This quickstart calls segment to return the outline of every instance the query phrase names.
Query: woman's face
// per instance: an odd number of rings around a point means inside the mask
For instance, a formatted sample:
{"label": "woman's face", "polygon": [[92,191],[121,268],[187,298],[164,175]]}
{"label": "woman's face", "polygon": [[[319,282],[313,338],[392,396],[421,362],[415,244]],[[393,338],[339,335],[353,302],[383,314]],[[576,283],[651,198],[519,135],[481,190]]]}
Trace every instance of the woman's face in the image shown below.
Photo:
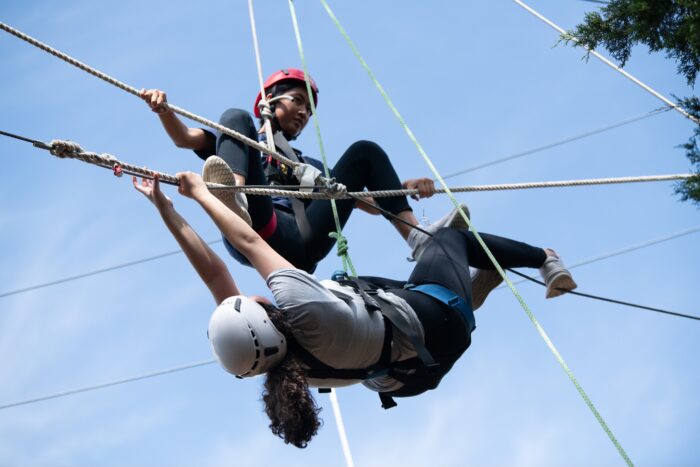
{"label": "woman's face", "polygon": [[[275,103],[275,116],[279,125],[281,130],[288,136],[295,137],[300,134],[308,122],[311,112],[311,107],[308,94],[304,86],[298,86],[284,93],[291,99],[281,99]],[[271,94],[266,98],[272,98]]]}

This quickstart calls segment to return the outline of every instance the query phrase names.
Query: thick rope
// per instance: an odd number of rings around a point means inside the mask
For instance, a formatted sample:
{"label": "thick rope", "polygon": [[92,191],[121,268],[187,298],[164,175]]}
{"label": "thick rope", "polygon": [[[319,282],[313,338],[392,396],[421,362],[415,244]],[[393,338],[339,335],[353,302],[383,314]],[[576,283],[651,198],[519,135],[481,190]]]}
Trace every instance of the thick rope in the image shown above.
{"label": "thick rope", "polygon": [[[51,47],[4,23],[0,22],[0,29],[1,29],[58,58],[90,74],[131,94],[140,98],[139,90],[120,81],[81,62]],[[244,135],[222,125],[202,117],[169,103],[165,103],[168,109],[176,113],[189,119],[216,130],[264,153],[268,153],[277,160],[293,168],[300,166],[301,164],[291,160],[276,152],[271,153],[268,147],[255,140],[251,139]],[[329,181],[324,180],[323,183],[329,183]]]}
{"label": "thick rope", "polygon": [[[475,192],[568,187],[598,185],[685,180],[697,178],[697,174],[671,174],[667,175],[640,176],[535,182],[466,186],[437,188],[435,192],[441,194],[453,192]],[[46,145],[52,155],[62,158],[71,158],[113,170],[116,175],[127,174],[150,178],[158,174],[162,182],[171,185],[179,185],[178,180],[175,176],[124,162],[109,154],[85,151],[75,142],[60,140],[53,140],[50,145]],[[284,196],[305,199],[347,199],[409,196],[418,194],[418,190],[412,189],[347,192],[343,189],[321,188],[319,192],[308,192],[252,186],[232,186],[207,182],[207,187],[213,190],[226,189],[253,195]],[[338,221],[335,239],[344,238]],[[347,255],[347,247],[342,251],[338,251],[339,256]],[[354,269],[348,257],[349,264],[354,275]]]}
{"label": "thick rope", "polygon": [[[347,240],[343,235],[335,200],[331,199],[331,205],[336,229],[336,233],[331,233],[328,235],[336,240],[337,250],[337,255],[341,257],[344,271],[348,273],[348,268],[352,276],[358,276],[348,252],[348,245]],[[302,41],[293,0],[289,0],[290,12],[296,39],[298,49],[304,73],[307,92],[308,96],[313,96],[309,75],[304,54]],[[325,177],[330,180],[330,175],[318,118],[314,99],[310,98],[310,102],[315,129],[324,168]]]}
{"label": "thick rope", "polygon": [[422,148],[390,99],[360,54],[358,50],[333,13],[326,0],[320,0],[332,20],[349,45],[360,62],[409,136],[418,149],[425,162],[450,198],[460,214],[501,276],[509,287],[532,323],[589,408],[611,441],[625,461],[629,466],[633,465],[626,453],[568,366],[561,355],[528,306],[520,295],[464,212],[430,159]]}
{"label": "thick rope", "polygon": [[[582,45],[586,50],[604,63],[624,76],[678,112],[697,124],[700,124],[700,120],[691,115],[676,103],[672,101],[623,69],[596,51],[584,45]],[[579,43],[579,39],[572,35],[556,24],[542,15],[538,12],[520,0],[512,0],[517,4],[527,11],[559,32],[562,39]]]}

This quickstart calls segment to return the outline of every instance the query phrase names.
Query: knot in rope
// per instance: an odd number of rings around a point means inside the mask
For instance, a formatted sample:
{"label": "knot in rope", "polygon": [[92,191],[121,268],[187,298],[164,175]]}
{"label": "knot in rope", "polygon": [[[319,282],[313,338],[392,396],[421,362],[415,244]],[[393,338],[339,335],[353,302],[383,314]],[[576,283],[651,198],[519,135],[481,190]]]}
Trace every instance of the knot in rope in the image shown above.
{"label": "knot in rope", "polygon": [[344,184],[336,182],[334,178],[326,179],[328,178],[321,178],[324,186],[324,190],[329,196],[329,198],[336,199],[341,199],[345,197],[348,193],[347,188]]}
{"label": "knot in rope", "polygon": [[258,104],[258,108],[262,117],[267,120],[271,120],[274,116],[269,102],[263,98]]}
{"label": "knot in rope", "polygon": [[64,158],[72,156],[72,155],[82,153],[83,151],[82,147],[77,143],[71,141],[59,140],[52,140],[50,145],[51,147],[49,151],[52,155],[60,158]]}
{"label": "knot in rope", "polygon": [[337,243],[337,255],[342,257],[347,255],[349,247],[348,242],[345,236],[343,236],[342,232],[329,232],[328,236],[335,239]]}

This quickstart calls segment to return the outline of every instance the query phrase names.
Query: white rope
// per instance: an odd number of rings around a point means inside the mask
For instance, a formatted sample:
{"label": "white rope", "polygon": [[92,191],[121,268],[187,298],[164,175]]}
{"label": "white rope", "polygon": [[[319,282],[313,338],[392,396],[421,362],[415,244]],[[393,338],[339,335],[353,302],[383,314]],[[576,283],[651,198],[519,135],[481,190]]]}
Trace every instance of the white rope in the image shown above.
{"label": "white rope", "polygon": [[340,409],[340,405],[337,397],[337,393],[335,389],[331,389],[330,398],[338,433],[343,451],[347,467],[354,467],[354,463],[352,457]]}
{"label": "white rope", "polygon": [[263,124],[267,139],[267,145],[271,153],[276,152],[273,136],[271,121],[272,115],[269,102],[266,99],[260,54],[256,27],[256,23],[254,15],[253,0],[248,0],[248,7],[256,61],[258,77],[260,89],[261,99],[258,105],[264,124]]}
{"label": "white rope", "polygon": [[[700,124],[700,120],[691,115],[681,107],[620,67],[596,51],[582,44],[581,44],[586,50],[604,63],[624,76],[686,117],[697,124]],[[570,34],[562,28],[533,9],[520,0],[512,0],[517,4],[536,17],[560,33],[564,39],[569,39],[577,43],[581,43],[578,39]]]}
{"label": "white rope", "polygon": [[[70,64],[94,76],[127,92],[140,98],[139,91],[135,88],[124,83],[77,60],[25,34],[20,31],[0,22],[0,29],[1,29]],[[212,128],[264,153],[269,153],[276,159],[282,163],[294,168],[303,164],[291,160],[276,152],[271,153],[267,147],[259,142],[220,124],[204,118],[170,103],[164,103],[171,111],[203,125]]]}
{"label": "white rope", "polygon": [[99,384],[75,389],[33,398],[0,405],[0,411],[9,408],[67,396],[76,394],[128,383],[172,373],[183,371],[198,367],[210,365],[217,362],[215,360],[209,360],[198,362],[155,372],[127,378]]}
{"label": "white rope", "polygon": [[[448,189],[453,192],[474,192],[566,187],[596,185],[686,180],[698,177],[694,174],[671,174],[667,175],[637,176],[623,177],[535,182],[465,186],[448,188],[436,188],[435,193],[446,193]],[[211,183],[207,183],[207,188],[215,190],[226,189],[254,195],[282,196],[306,199],[335,199],[396,197],[416,195],[420,192],[416,189],[379,190],[375,191],[347,192],[342,185],[331,186],[316,192],[311,192],[247,186],[233,186]],[[162,182],[173,185],[179,185],[178,180],[175,176],[126,163],[109,154],[101,154],[85,151],[76,143],[70,141],[52,140],[50,153],[61,158],[73,158],[102,167],[112,169],[117,176],[123,173],[151,178],[158,174]]]}
{"label": "white rope", "polygon": [[544,145],[499,158],[454,172],[442,176],[446,179],[476,171],[488,167],[537,153],[572,142],[586,138],[603,132],[618,128],[671,110],[667,105],[662,107],[645,113],[607,126],[572,136]]}

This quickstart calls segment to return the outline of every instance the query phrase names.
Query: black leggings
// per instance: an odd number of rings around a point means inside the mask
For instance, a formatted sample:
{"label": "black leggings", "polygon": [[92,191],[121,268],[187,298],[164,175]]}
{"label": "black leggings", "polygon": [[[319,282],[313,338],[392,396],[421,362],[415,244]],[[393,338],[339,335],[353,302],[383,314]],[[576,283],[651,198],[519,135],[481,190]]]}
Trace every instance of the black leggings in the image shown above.
{"label": "black leggings", "polygon": [[[249,212],[251,216],[254,230],[261,233],[269,244],[296,267],[312,273],[317,263],[329,253],[336,240],[327,236],[336,229],[330,200],[312,200],[305,203],[305,211],[311,230],[311,237],[305,242],[301,237],[293,214],[282,207],[274,206],[271,196],[248,196]],[[401,189],[401,183],[386,153],[375,143],[368,141],[358,141],[350,146],[341,157],[331,171],[331,176],[346,186],[349,191]],[[268,181],[263,171],[261,155],[258,151],[226,135],[220,135],[216,143],[216,154],[227,162],[233,172],[245,176],[247,185],[267,185]],[[221,117],[221,124],[257,140],[257,131],[250,115],[241,109],[229,109]],[[412,210],[404,196],[388,198],[380,198],[376,200],[380,207],[394,214]],[[353,211],[355,200],[336,200],[340,223],[343,227]],[[234,256],[240,260],[240,255]]]}
{"label": "black leggings", "polygon": [[[439,284],[453,291],[471,305],[471,280],[469,265],[481,269],[496,269],[472,233],[465,230],[446,228],[437,232],[421,256],[409,278],[409,283],[416,285],[431,283]],[[416,313],[424,328],[426,348],[440,365],[440,373],[427,379],[429,386],[436,387],[442,378],[471,344],[471,334],[464,320],[460,314],[433,298],[419,292],[401,289],[391,291],[405,299]],[[502,268],[521,267],[539,268],[544,262],[547,256],[544,250],[524,243],[493,235],[482,233],[480,235]],[[417,383],[408,383],[398,390],[387,394],[396,397],[414,396],[427,390],[424,380]]]}

